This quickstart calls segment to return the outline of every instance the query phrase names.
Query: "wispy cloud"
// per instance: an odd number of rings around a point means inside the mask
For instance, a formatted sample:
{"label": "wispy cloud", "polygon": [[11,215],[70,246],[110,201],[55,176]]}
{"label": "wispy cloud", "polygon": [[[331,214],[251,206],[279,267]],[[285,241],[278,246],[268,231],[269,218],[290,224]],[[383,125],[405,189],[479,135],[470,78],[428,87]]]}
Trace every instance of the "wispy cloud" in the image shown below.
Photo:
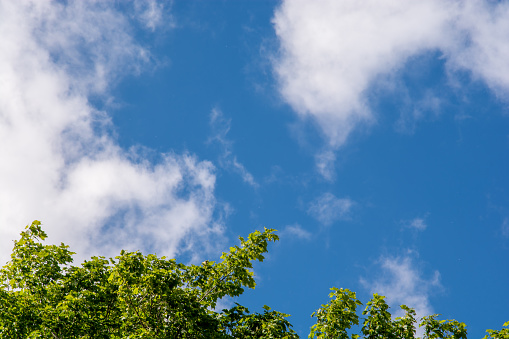
{"label": "wispy cloud", "polygon": [[[360,282],[364,286],[372,293],[377,293],[386,296],[388,304],[395,310],[399,310],[392,314],[402,317],[403,313],[398,306],[404,304],[415,309],[418,318],[428,315],[433,314],[433,309],[430,300],[430,294],[435,290],[440,290],[442,287],[440,281],[440,273],[436,270],[431,278],[425,278],[410,255],[406,256],[382,257],[379,260],[380,273],[369,280],[361,278]],[[422,329],[417,332],[422,332]]]}
{"label": "wispy cloud", "polygon": [[280,233],[281,233],[281,237],[287,237],[285,236],[291,237],[295,237],[301,239],[308,240],[311,238],[312,234],[304,229],[301,225],[297,224],[293,224],[295,225],[289,225],[284,228]]}
{"label": "wispy cloud", "polygon": [[332,182],[335,178],[335,163],[336,157],[334,151],[330,150],[331,149],[327,149],[315,155],[315,160],[316,168],[319,174],[325,179]]}
{"label": "wispy cloud", "polygon": [[129,15],[117,12],[114,2],[56,2],[34,1],[1,1],[0,6],[0,144],[0,159],[0,262],[6,261],[12,247],[12,239],[16,239],[23,226],[35,219],[42,220],[52,241],[69,243],[73,249],[83,256],[95,253],[114,255],[121,249],[146,249],[171,256],[175,255],[183,245],[221,233],[221,228],[212,221],[216,203],[214,196],[215,178],[213,165],[188,154],[161,153],[159,162],[151,163],[134,149],[127,151],[119,147],[109,131],[113,129],[107,112],[99,112],[89,102],[90,95],[107,97],[109,87],[126,74],[139,72],[150,63],[150,53],[128,33],[132,31]]}
{"label": "wispy cloud", "polygon": [[420,231],[422,231],[426,230],[427,226],[427,224],[425,218],[417,217],[416,218],[409,220],[404,221],[402,222],[405,227],[413,229]]}
{"label": "wispy cloud", "polygon": [[[453,78],[459,72],[468,72],[475,79],[482,80],[501,97],[509,99],[509,65],[506,61],[509,49],[509,2],[436,0],[426,1],[392,1],[320,0],[316,1],[298,0],[287,0],[275,11],[273,22],[279,42],[279,53],[274,59],[273,65],[282,97],[302,117],[312,116],[318,123],[327,139],[327,144],[333,151],[343,145],[352,131],[361,125],[370,125],[376,120],[369,101],[369,90],[382,78],[397,79],[399,72],[411,58],[432,51],[439,51],[444,59],[448,75]],[[435,109],[437,101],[424,100],[412,113],[409,121],[402,120],[396,125],[407,130],[412,128],[413,121],[421,118],[423,110]],[[320,168],[322,159],[318,157],[317,162]]]}
{"label": "wispy cloud", "polygon": [[333,223],[338,220],[348,218],[350,210],[354,204],[352,200],[348,198],[338,198],[331,193],[325,193],[313,201],[309,204],[308,213],[320,222],[325,225],[329,225]]}
{"label": "wispy cloud", "polygon": [[395,123],[395,127],[396,131],[406,134],[413,134],[419,121],[427,119],[434,119],[440,115],[441,111],[441,107],[444,99],[441,98],[434,94],[431,90],[427,90],[422,99],[415,102],[409,98],[405,104],[409,109],[408,110],[402,109],[399,118]]}
{"label": "wispy cloud", "polygon": [[427,224],[425,223],[424,219],[420,218],[416,218],[412,220],[409,225],[410,227],[419,230],[424,230],[427,228]]}
{"label": "wispy cloud", "polygon": [[218,163],[224,168],[232,171],[240,176],[244,182],[255,188],[259,186],[251,173],[247,170],[243,164],[238,161],[236,156],[233,153],[233,141],[229,140],[227,136],[230,130],[231,120],[225,118],[221,110],[215,108],[211,111],[210,118],[210,124],[212,131],[212,135],[208,141],[211,142],[216,142],[221,148],[222,152]]}
{"label": "wispy cloud", "polygon": [[155,0],[136,0],[133,2],[136,16],[141,23],[147,28],[154,31],[164,25],[168,27],[173,27],[173,19],[169,13],[168,8],[171,4],[171,1],[163,2],[165,3]]}
{"label": "wispy cloud", "polygon": [[502,223],[501,228],[501,232],[504,237],[509,237],[509,218],[505,218]]}

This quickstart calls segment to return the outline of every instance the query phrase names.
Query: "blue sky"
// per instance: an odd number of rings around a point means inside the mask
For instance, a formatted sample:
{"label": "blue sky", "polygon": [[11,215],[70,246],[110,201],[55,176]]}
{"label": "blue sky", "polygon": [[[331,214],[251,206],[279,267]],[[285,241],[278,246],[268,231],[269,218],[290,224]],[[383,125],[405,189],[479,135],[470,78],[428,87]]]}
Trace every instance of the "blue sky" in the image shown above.
{"label": "blue sky", "polygon": [[95,254],[116,255],[121,248],[174,256],[187,263],[216,258],[238,237],[265,226],[278,229],[281,241],[271,246],[266,261],[255,266],[258,287],[235,300],[258,312],[264,304],[291,315],[290,320],[301,337],[306,337],[313,322],[309,315],[326,300],[331,286],[351,288],[365,303],[374,291],[386,296],[394,311],[400,303],[416,308],[420,316],[435,313],[467,323],[471,337],[482,337],[486,328],[500,328],[509,318],[509,121],[509,2],[499,1],[294,1],[55,2],[29,1],[0,1],[0,170],[0,258],[6,262],[13,242],[25,224],[39,218],[53,242],[65,241],[78,253],[76,261]]}

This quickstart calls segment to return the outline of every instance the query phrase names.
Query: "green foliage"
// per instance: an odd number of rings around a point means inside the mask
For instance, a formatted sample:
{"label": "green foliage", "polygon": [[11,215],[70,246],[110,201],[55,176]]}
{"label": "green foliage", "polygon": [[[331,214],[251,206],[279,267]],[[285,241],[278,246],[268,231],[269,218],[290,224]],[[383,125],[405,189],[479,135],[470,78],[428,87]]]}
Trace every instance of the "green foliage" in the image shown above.
{"label": "green foliage", "polygon": [[224,310],[221,316],[221,322],[227,331],[235,338],[244,338],[248,339],[263,338],[273,339],[277,338],[294,339],[298,338],[298,335],[290,329],[291,325],[286,318],[290,315],[272,310],[268,306],[264,306],[264,314],[251,314],[246,307],[236,304],[237,305],[229,310]]}
{"label": "green foliage", "polygon": [[405,311],[405,316],[401,317],[397,317],[393,323],[393,330],[395,334],[396,338],[415,339],[416,330],[415,326],[416,322],[416,314],[415,310],[405,305],[401,305],[400,308]]}
{"label": "green foliage", "polygon": [[[356,297],[355,293],[347,289],[330,288],[333,292],[329,296],[332,300],[311,315],[317,318],[317,323],[311,327],[311,332],[308,338],[317,338],[324,339],[328,338],[349,339],[354,339],[361,338],[361,334],[349,334],[348,331],[354,327],[359,325],[359,317],[356,312],[357,306],[363,305]],[[407,313],[402,317],[397,317],[393,320],[388,310],[389,308],[384,297],[375,293],[372,298],[367,304],[365,309],[362,313],[364,317],[361,330],[362,338],[407,339],[414,339],[416,330],[415,325],[416,321],[415,317],[416,311],[404,305],[399,306]]]}
{"label": "green foliage", "polygon": [[488,329],[486,332],[489,334],[482,339],[509,339],[509,321],[503,324],[503,326],[504,328],[499,331],[495,330]]}
{"label": "green foliage", "polygon": [[366,308],[362,314],[364,315],[368,315],[363,324],[362,331],[366,338],[371,339],[385,338],[388,339],[395,339],[396,336],[393,330],[393,324],[391,319],[391,315],[388,311],[389,307],[385,301],[385,297],[379,295],[375,293],[372,300],[368,301]]}
{"label": "green foliage", "polygon": [[359,318],[356,312],[357,305],[363,305],[356,297],[356,293],[346,289],[330,288],[333,292],[328,295],[332,299],[330,303],[322,305],[323,306],[311,315],[317,318],[317,323],[311,327],[309,338],[329,338],[348,339],[348,338],[357,339],[358,335],[349,336],[347,330],[353,326],[359,324]]}
{"label": "green foliage", "polygon": [[455,320],[438,320],[435,318],[439,315],[435,314],[434,315],[426,316],[423,319],[420,326],[424,326],[425,330],[424,339],[435,339],[439,338],[448,339],[467,339],[467,334],[466,325]]}
{"label": "green foliage", "polygon": [[[39,221],[35,221],[21,233],[21,239],[15,242],[11,259],[0,271],[0,338],[25,339],[75,339],[114,339],[201,338],[220,339],[243,338],[294,339],[298,338],[287,318],[290,316],[265,306],[263,313],[250,313],[246,307],[237,304],[229,309],[215,310],[219,300],[225,296],[235,297],[241,295],[245,288],[256,287],[251,264],[255,261],[263,261],[269,243],[279,240],[272,229],[252,233],[245,239],[240,236],[240,244],[223,253],[219,262],[206,261],[199,265],[185,265],[164,257],[123,251],[116,258],[93,257],[78,266],[72,266],[72,253],[64,243],[58,246],[41,244],[47,237]],[[416,339],[416,311],[405,305],[400,306],[406,315],[393,319],[384,297],[375,293],[359,317],[357,307],[362,305],[355,293],[347,289],[331,288],[330,300],[311,315],[317,320],[311,328],[309,338],[330,339]],[[423,339],[467,339],[466,325],[455,320],[437,320],[438,314],[422,317],[419,325],[424,331]],[[509,322],[500,330],[488,330],[484,339],[509,339]],[[359,329],[361,334],[349,333]]]}
{"label": "green foliage", "polygon": [[42,241],[47,237],[39,221],[35,221],[21,233],[21,239],[15,243],[11,259],[0,271],[0,338],[7,338],[184,338],[298,338],[284,314],[267,308],[262,314],[250,314],[247,309],[239,305],[221,312],[214,311],[218,300],[226,296],[234,297],[243,293],[245,287],[254,288],[256,284],[251,270],[253,261],[263,261],[268,242],[279,240],[272,229],[251,233],[247,239],[240,238],[241,244],[232,248],[221,256],[221,262],[206,261],[200,265],[182,265],[173,259],[159,258],[152,254],[145,256],[138,252],[122,252],[114,259],[107,260],[103,257],[94,257],[78,266],[72,266],[72,255],[67,246],[43,245]]}

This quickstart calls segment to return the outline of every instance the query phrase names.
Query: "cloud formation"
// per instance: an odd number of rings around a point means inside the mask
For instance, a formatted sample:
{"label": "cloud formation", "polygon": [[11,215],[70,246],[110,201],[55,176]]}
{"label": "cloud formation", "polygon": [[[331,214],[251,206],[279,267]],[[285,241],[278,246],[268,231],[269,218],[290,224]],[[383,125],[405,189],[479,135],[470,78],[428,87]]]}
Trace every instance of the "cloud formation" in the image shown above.
{"label": "cloud formation", "polygon": [[407,223],[407,227],[412,228],[417,230],[422,231],[426,230],[427,226],[427,225],[424,219],[418,217],[411,220]]}
{"label": "cloud formation", "polygon": [[42,220],[50,241],[67,243],[81,255],[97,254],[116,255],[121,248],[132,250],[143,249],[173,256],[184,246],[203,237],[221,233],[221,227],[213,223],[215,204],[214,190],[215,178],[213,165],[188,154],[161,153],[158,163],[150,163],[135,148],[127,151],[118,146],[110,132],[112,127],[107,113],[98,111],[89,102],[90,95],[107,97],[109,87],[126,74],[140,72],[150,61],[150,53],[136,42],[129,33],[132,29],[129,17],[118,12],[114,3],[98,1],[59,2],[35,1],[0,1],[0,159],[0,261],[5,262],[22,227],[35,219]]}
{"label": "cloud formation", "polygon": [[290,236],[291,237],[295,237],[301,239],[308,240],[311,238],[312,234],[303,228],[302,227],[302,226],[298,224],[295,224],[291,225],[287,225],[283,230],[281,233],[281,238],[286,237],[286,235]]}
{"label": "cloud formation", "polygon": [[509,237],[509,218],[504,218],[504,219],[501,226],[501,232],[504,237]]}
{"label": "cloud formation", "polygon": [[210,118],[210,124],[213,134],[211,138],[209,138],[209,142],[216,142],[221,148],[222,152],[218,163],[224,168],[232,171],[240,176],[244,182],[255,188],[259,186],[251,173],[247,170],[243,164],[239,162],[236,156],[233,152],[233,142],[226,137],[230,129],[231,120],[225,118],[221,110],[215,108],[211,111]]}
{"label": "cloud formation", "polygon": [[321,223],[325,225],[330,225],[336,221],[343,219],[348,218],[349,213],[354,203],[351,199],[347,198],[338,198],[331,193],[325,193],[313,201],[309,204],[308,213],[317,220]]}
{"label": "cloud formation", "polygon": [[[165,8],[165,4],[161,3],[156,0],[134,0],[133,4],[134,4],[135,15],[142,24],[147,28],[153,31],[165,24],[169,26],[173,26],[173,22],[171,16],[167,12],[167,8]],[[166,5],[169,3],[171,4],[171,2],[167,2]]]}
{"label": "cloud formation", "polygon": [[[376,277],[372,282],[362,278],[360,281],[371,293],[377,293],[386,297],[386,300],[393,309],[393,315],[398,316],[404,315],[404,311],[400,310],[399,306],[403,304],[415,309],[417,314],[418,320],[424,316],[433,314],[433,309],[430,300],[430,293],[434,290],[441,288],[439,271],[435,271],[433,277],[428,279],[423,277],[423,273],[417,269],[415,264],[410,256],[401,256],[397,257],[382,257],[379,262],[381,270],[380,275]],[[418,334],[422,334],[422,329],[418,329]]]}
{"label": "cloud formation", "polygon": [[314,1],[300,0],[284,1],[274,14],[273,23],[279,43],[279,53],[273,64],[282,97],[300,116],[312,116],[321,127],[331,148],[336,149],[345,143],[349,134],[361,124],[369,124],[375,121],[376,114],[370,107],[368,93],[380,78],[394,78],[411,58],[429,52],[438,52],[445,61],[448,74],[453,77],[456,72],[468,72],[474,79],[483,81],[499,95],[507,99],[509,90],[509,65],[506,61],[509,54],[509,3],[477,0],[469,1],[446,0],[414,1],[393,0],[389,1],[323,0]]}

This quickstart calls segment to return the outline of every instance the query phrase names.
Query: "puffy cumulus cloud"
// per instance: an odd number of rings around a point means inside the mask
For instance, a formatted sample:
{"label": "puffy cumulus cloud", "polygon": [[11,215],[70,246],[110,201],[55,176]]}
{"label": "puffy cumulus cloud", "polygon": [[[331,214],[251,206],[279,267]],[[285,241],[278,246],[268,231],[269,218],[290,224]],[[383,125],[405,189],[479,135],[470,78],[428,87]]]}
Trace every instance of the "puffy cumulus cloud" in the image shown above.
{"label": "puffy cumulus cloud", "polygon": [[367,93],[382,77],[389,79],[397,74],[411,57],[430,51],[440,51],[451,74],[458,70],[470,72],[474,77],[483,80],[492,88],[507,95],[509,88],[509,65],[506,61],[509,53],[509,3],[476,0],[468,1],[447,0],[413,1],[391,0],[387,1],[323,0],[315,1],[293,0],[283,2],[275,12],[273,22],[279,45],[279,52],[273,64],[281,95],[300,116],[313,116],[322,128],[332,150],[344,144],[351,131],[360,124],[374,122],[375,115],[370,108]]}
{"label": "puffy cumulus cloud", "polygon": [[309,204],[308,213],[317,220],[321,223],[325,225],[330,225],[336,221],[342,219],[348,218],[350,210],[355,203],[351,199],[347,198],[338,198],[331,193],[324,193]]}
{"label": "puffy cumulus cloud", "polygon": [[97,111],[89,102],[90,95],[107,95],[107,87],[126,72],[138,72],[147,62],[150,54],[130,36],[130,20],[118,12],[110,2],[63,2],[35,1],[0,1],[0,159],[0,261],[5,263],[12,247],[11,240],[16,239],[23,226],[35,219],[42,220],[50,241],[65,242],[81,255],[99,254],[114,255],[122,248],[133,250],[144,249],[172,256],[182,248],[202,239],[221,234],[221,226],[213,222],[215,203],[214,192],[215,178],[213,165],[187,154],[161,154],[159,162],[149,163],[138,150],[122,150],[107,131],[110,123],[106,113]]}
{"label": "puffy cumulus cloud", "polygon": [[475,78],[484,82],[501,97],[505,100],[509,100],[509,67],[507,60],[509,53],[509,23],[507,19],[509,15],[509,1],[490,1],[473,0],[458,2],[458,9],[450,14],[451,19],[454,23],[448,33],[456,38],[453,42],[442,48],[452,70],[469,70]]}
{"label": "puffy cumulus cloud", "polygon": [[[431,278],[425,278],[410,256],[400,256],[398,257],[382,257],[379,261],[381,272],[371,282],[363,278],[359,281],[372,293],[377,293],[385,296],[388,303],[395,311],[392,315],[399,316],[404,315],[404,311],[399,309],[399,305],[404,304],[415,309],[417,314],[418,319],[434,313],[430,300],[430,294],[435,290],[441,289],[440,278],[440,273],[436,270]],[[422,335],[422,329],[418,329],[418,334]]]}
{"label": "puffy cumulus cloud", "polygon": [[275,13],[274,22],[276,33],[280,41],[280,57],[274,65],[280,83],[282,95],[299,114],[312,114],[319,122],[330,140],[331,145],[336,146],[343,144],[349,133],[356,124],[362,121],[370,121],[373,116],[363,95],[377,75],[391,72],[399,68],[409,56],[429,48],[435,48],[437,40],[442,40],[448,14],[447,7],[436,2],[398,1],[368,1],[364,2],[323,0],[311,2],[303,1],[285,1]]}
{"label": "puffy cumulus cloud", "polygon": [[[119,14],[112,3],[103,1],[69,2],[31,1],[27,0],[14,3],[7,1],[1,1],[3,31],[8,37],[7,41],[3,41],[4,47],[2,54],[11,59],[17,55],[24,56],[11,66],[16,75],[31,67],[41,67],[45,61],[48,68],[52,68],[53,74],[66,78],[67,91],[74,91],[80,94],[103,94],[109,85],[117,79],[127,74],[140,72],[150,60],[150,53],[136,42],[131,35],[132,29],[128,16]],[[126,12],[136,16],[137,11],[126,8]],[[30,54],[34,54],[32,64],[29,60]],[[22,42],[23,46],[11,46]]]}

